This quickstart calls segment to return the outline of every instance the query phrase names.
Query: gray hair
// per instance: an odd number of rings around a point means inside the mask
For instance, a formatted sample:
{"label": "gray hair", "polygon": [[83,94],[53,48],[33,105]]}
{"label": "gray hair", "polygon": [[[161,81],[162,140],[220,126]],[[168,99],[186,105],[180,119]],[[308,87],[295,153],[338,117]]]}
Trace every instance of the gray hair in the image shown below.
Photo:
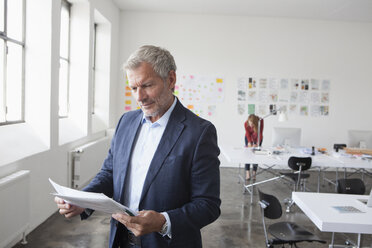
{"label": "gray hair", "polygon": [[151,45],[144,45],[134,52],[130,56],[126,62],[123,67],[124,70],[131,70],[135,69],[139,67],[141,63],[146,62],[152,65],[154,71],[164,80],[166,80],[169,74],[169,72],[173,70],[176,71],[177,68],[173,57],[168,50],[164,49],[165,48],[158,47]]}

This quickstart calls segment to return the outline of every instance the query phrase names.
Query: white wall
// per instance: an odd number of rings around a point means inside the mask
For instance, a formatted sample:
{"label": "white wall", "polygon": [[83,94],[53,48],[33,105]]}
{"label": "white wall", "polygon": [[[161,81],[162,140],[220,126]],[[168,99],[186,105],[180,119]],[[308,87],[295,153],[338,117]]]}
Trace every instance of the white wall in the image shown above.
{"label": "white wall", "polygon": [[[194,15],[124,11],[121,15],[120,40],[121,48],[120,59],[124,62],[131,52],[141,45],[152,44],[167,48],[174,55],[178,69],[178,74],[225,75],[225,101],[217,106],[216,115],[209,119],[216,125],[220,144],[243,145],[244,130],[243,126],[246,116],[237,115],[237,96],[236,81],[240,77],[315,78],[331,80],[330,117],[290,117],[289,122],[279,123],[273,115],[265,120],[264,145],[271,145],[271,134],[273,126],[302,127],[302,145],[308,146],[329,147],[338,142],[347,142],[346,130],[353,129],[372,130],[371,94],[372,90],[372,23],[356,23],[321,21],[312,20],[223,16]],[[122,77],[118,97],[118,108],[123,109],[123,91],[124,81]]]}
{"label": "white wall", "polygon": [[[29,21],[26,25],[26,29],[32,36],[32,23],[39,23],[41,28],[34,35],[40,35],[40,30],[47,33],[42,37],[43,42],[37,47],[30,51],[28,46],[37,45],[37,42],[29,42],[26,38],[26,62],[26,96],[28,87],[43,85],[43,90],[36,94],[36,90],[32,91],[34,98],[41,98],[42,106],[37,113],[38,104],[32,110],[26,121],[25,125],[30,125],[38,119],[43,121],[40,130],[29,128],[30,135],[35,136],[45,144],[39,150],[35,151],[35,142],[27,142],[30,138],[25,139],[20,132],[16,130],[17,125],[5,126],[0,126],[0,159],[0,178],[18,170],[31,170],[30,186],[31,202],[30,214],[31,218],[29,232],[43,222],[52,214],[58,210],[50,193],[54,191],[48,181],[49,177],[56,181],[65,185],[69,185],[69,177],[68,152],[74,148],[105,135],[105,131],[93,132],[89,128],[86,135],[62,145],[58,144],[59,134],[58,111],[58,89],[59,23],[60,1],[50,1],[48,5],[42,0],[28,0],[29,10],[36,11],[28,14]],[[118,81],[118,49],[119,10],[111,1],[103,0],[89,0],[89,7],[92,18],[95,8],[111,23],[111,45],[110,49],[111,65],[108,85],[110,98],[109,113],[110,118],[109,127],[114,127],[116,123],[116,85]],[[38,7],[32,10],[32,6],[42,7],[42,22],[37,16]],[[90,108],[85,107],[86,116],[90,115]],[[9,139],[12,143],[2,144]],[[34,82],[34,78],[43,82]],[[37,54],[39,48],[42,52],[41,54]],[[85,81],[90,78],[86,74]],[[1,226],[7,224],[0,221]],[[84,99],[85,106],[88,99]],[[6,133],[7,129],[13,132]]]}

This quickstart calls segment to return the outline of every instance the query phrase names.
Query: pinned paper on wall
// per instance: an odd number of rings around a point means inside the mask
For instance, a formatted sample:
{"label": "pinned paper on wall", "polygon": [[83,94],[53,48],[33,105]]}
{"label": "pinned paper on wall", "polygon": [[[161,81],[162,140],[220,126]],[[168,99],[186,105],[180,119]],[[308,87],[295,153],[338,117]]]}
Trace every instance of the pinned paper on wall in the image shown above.
{"label": "pinned paper on wall", "polygon": [[300,92],[299,97],[299,103],[308,103],[309,101],[309,95],[307,91],[302,91],[304,92]]}
{"label": "pinned paper on wall", "polygon": [[245,101],[246,99],[246,92],[241,90],[238,90],[238,101]]}
{"label": "pinned paper on wall", "polygon": [[266,78],[263,78],[259,79],[259,88],[262,89],[266,89],[267,87],[267,79]]}
{"label": "pinned paper on wall", "polygon": [[309,90],[309,80],[305,79],[301,80],[301,90]]}
{"label": "pinned paper on wall", "polygon": [[311,103],[315,103],[314,104],[320,103],[320,97],[319,92],[311,92]]}
{"label": "pinned paper on wall", "polygon": [[210,105],[209,104],[208,109],[207,115],[209,116],[213,116],[215,113],[216,109],[216,105]]}
{"label": "pinned paper on wall", "polygon": [[267,110],[267,105],[263,105],[261,104],[259,105],[258,106],[258,115],[262,116],[267,115],[268,111]]}
{"label": "pinned paper on wall", "polygon": [[325,91],[329,91],[330,89],[330,81],[328,80],[323,80],[322,83],[322,90]]}
{"label": "pinned paper on wall", "polygon": [[283,90],[287,91],[288,89],[288,83],[289,85],[288,80],[289,79],[281,79],[280,82],[280,89]]}
{"label": "pinned paper on wall", "polygon": [[255,114],[255,104],[248,104],[248,115],[253,114]]}
{"label": "pinned paper on wall", "polygon": [[256,101],[257,101],[257,92],[255,91],[248,91],[247,99],[249,102]]}
{"label": "pinned paper on wall", "polygon": [[268,102],[269,96],[268,97],[268,92],[266,91],[259,91],[258,97],[258,101],[261,103],[265,103]]}
{"label": "pinned paper on wall", "polygon": [[300,80],[298,79],[291,79],[291,89],[294,90],[299,90],[300,88]]}
{"label": "pinned paper on wall", "polygon": [[321,102],[324,103],[329,103],[329,93],[322,93],[321,96]]}
{"label": "pinned paper on wall", "polygon": [[243,104],[238,104],[237,107],[237,111],[239,115],[243,115],[245,112],[245,105]]}
{"label": "pinned paper on wall", "polygon": [[290,91],[282,89],[282,90],[279,91],[278,97],[278,101],[284,103],[288,103],[290,98],[289,96],[290,92]]}
{"label": "pinned paper on wall", "polygon": [[330,115],[329,114],[329,106],[325,106],[323,105],[319,107],[321,108],[320,109],[321,115],[326,116]]}
{"label": "pinned paper on wall", "polygon": [[296,115],[297,113],[297,105],[295,104],[290,104],[289,107],[289,114],[292,115]]}
{"label": "pinned paper on wall", "polygon": [[298,101],[298,92],[294,91],[292,91],[290,95],[290,102],[294,103]]}
{"label": "pinned paper on wall", "polygon": [[257,87],[257,82],[255,78],[248,78],[248,88],[249,90],[254,89],[258,88]]}
{"label": "pinned paper on wall", "polygon": [[303,116],[308,116],[308,106],[306,105],[301,105],[300,108],[300,115]]}
{"label": "pinned paper on wall", "polygon": [[320,106],[318,105],[312,105],[310,108],[310,112],[311,116],[316,116],[314,117],[319,116],[321,115]]}
{"label": "pinned paper on wall", "polygon": [[316,91],[320,89],[319,86],[319,80],[315,79],[311,79],[310,81],[311,85],[311,90],[316,90]]}
{"label": "pinned paper on wall", "polygon": [[277,102],[278,100],[278,91],[274,90],[270,91],[269,96],[269,100],[267,101],[272,102]]}
{"label": "pinned paper on wall", "polygon": [[273,90],[277,90],[279,86],[278,81],[278,79],[274,78],[270,78],[269,81],[269,89]]}

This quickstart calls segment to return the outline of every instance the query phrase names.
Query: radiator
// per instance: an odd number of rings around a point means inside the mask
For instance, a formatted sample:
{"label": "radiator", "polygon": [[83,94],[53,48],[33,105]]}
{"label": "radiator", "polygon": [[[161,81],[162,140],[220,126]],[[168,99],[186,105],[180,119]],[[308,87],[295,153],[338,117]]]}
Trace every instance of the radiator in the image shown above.
{"label": "radiator", "polygon": [[2,178],[0,178],[0,247],[8,247],[15,244],[17,242],[23,237],[23,243],[26,243],[25,237],[26,231],[29,225],[30,211],[30,171],[26,170],[22,170]]}
{"label": "radiator", "polygon": [[96,141],[86,144],[77,148],[70,152],[71,156],[72,172],[71,181],[71,187],[79,189],[86,185],[97,173],[100,169],[104,160],[107,156],[110,144],[110,137],[106,137]]}

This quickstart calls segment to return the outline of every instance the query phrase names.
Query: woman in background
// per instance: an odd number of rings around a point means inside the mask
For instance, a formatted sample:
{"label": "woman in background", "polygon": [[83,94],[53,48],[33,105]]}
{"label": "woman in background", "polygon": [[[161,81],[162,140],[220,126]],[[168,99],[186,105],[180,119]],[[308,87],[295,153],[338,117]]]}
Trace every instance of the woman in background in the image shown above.
{"label": "woman in background", "polygon": [[[244,124],[245,130],[245,146],[248,147],[257,147],[258,145],[258,123],[260,119],[259,117],[253,114],[252,114],[250,115],[249,115],[247,120]],[[246,177],[246,181],[250,180],[251,179],[250,172],[250,164],[245,164]],[[263,123],[263,119],[261,119],[260,124],[260,146],[261,146],[263,139],[263,127],[264,127]],[[257,164],[253,164],[252,178],[255,180],[256,178],[256,173],[258,165]]]}

